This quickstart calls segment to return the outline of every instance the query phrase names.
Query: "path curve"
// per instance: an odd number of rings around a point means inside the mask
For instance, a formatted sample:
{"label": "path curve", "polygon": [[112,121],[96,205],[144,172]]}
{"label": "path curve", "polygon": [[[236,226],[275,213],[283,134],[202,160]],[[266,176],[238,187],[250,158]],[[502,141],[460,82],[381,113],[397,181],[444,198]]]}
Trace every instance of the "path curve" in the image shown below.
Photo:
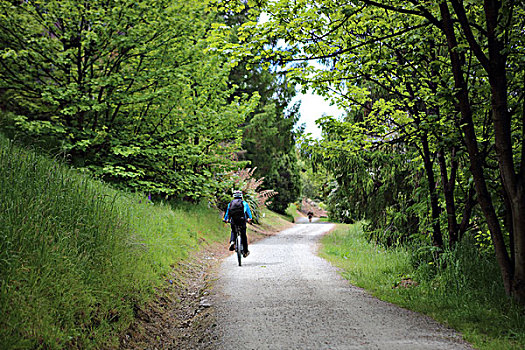
{"label": "path curve", "polygon": [[221,350],[238,349],[425,349],[472,349],[457,333],[440,325],[427,317],[375,299],[361,289],[351,285],[338,274],[336,269],[315,254],[317,243],[320,236],[334,227],[330,224],[308,223],[298,225],[250,246],[251,255],[243,261],[243,267],[238,267],[234,254],[222,262],[213,295],[216,314],[218,340],[214,347]]}

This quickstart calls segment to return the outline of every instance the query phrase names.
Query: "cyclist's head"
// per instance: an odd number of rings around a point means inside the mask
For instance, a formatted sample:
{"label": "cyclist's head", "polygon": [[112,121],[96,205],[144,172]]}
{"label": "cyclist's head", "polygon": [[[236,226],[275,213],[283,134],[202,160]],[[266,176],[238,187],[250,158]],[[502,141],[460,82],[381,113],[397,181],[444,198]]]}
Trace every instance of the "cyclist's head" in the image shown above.
{"label": "cyclist's head", "polygon": [[233,198],[242,198],[242,192],[238,190],[236,191],[234,191],[233,194]]}

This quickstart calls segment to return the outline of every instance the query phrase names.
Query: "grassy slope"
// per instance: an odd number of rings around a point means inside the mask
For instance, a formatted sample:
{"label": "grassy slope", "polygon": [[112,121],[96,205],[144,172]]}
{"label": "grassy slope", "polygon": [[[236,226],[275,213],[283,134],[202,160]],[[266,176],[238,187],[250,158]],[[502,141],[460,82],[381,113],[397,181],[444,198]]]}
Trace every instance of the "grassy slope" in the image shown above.
{"label": "grassy slope", "polygon": [[296,222],[299,218],[304,217],[305,217],[305,215],[299,211],[297,205],[294,203],[293,203],[289,205],[286,211],[286,219],[293,222]]}
{"label": "grassy slope", "polygon": [[104,184],[63,166],[60,162],[39,156],[32,152],[15,147],[0,136],[0,245],[0,344],[2,349],[30,348],[60,349],[66,347],[87,349],[96,348],[116,342],[118,333],[127,328],[133,317],[133,309],[153,296],[154,289],[170,269],[170,265],[187,257],[190,251],[204,244],[227,240],[227,232],[217,212],[204,206],[181,207],[174,209],[167,205],[150,203],[147,199],[113,190]]}
{"label": "grassy slope", "polygon": [[[419,286],[406,288],[394,288],[403,278],[414,277],[415,272],[410,263],[407,251],[400,249],[387,251],[367,242],[362,236],[361,226],[357,225],[338,225],[337,229],[322,239],[321,255],[343,270],[342,275],[356,285],[365,288],[375,296],[413,310],[427,314],[441,322],[447,324],[463,333],[465,339],[481,349],[525,349],[525,320],[523,309],[512,305],[503,297],[499,299],[488,298],[489,291],[472,287],[466,289],[460,281],[454,280],[458,288],[451,288],[448,282],[446,288],[441,288],[440,283],[445,284],[446,276],[439,276],[430,283],[421,282]],[[478,266],[478,273],[490,277],[499,271],[488,271],[486,266]]]}
{"label": "grassy slope", "polygon": [[279,214],[266,209],[262,212],[264,213],[264,217],[261,224],[259,228],[267,232],[273,233],[281,231],[287,228],[292,226],[292,221],[290,217],[285,215]]}

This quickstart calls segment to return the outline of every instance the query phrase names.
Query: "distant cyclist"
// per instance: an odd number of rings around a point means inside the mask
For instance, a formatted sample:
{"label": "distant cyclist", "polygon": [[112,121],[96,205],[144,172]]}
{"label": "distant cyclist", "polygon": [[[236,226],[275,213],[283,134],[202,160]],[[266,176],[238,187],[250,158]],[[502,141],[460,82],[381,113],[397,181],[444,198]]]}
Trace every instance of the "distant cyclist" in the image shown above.
{"label": "distant cyclist", "polygon": [[314,216],[313,212],[309,211],[307,215],[307,216],[309,220],[310,223],[312,220],[313,214]]}
{"label": "distant cyclist", "polygon": [[223,221],[226,222],[230,222],[232,227],[229,250],[232,251],[234,250],[235,239],[233,231],[233,225],[240,227],[242,245],[245,249],[243,256],[246,257],[249,255],[247,236],[246,233],[246,222],[251,223],[252,221],[252,216],[250,208],[247,202],[243,200],[242,193],[241,191],[234,191],[233,195],[233,199],[228,205]]}

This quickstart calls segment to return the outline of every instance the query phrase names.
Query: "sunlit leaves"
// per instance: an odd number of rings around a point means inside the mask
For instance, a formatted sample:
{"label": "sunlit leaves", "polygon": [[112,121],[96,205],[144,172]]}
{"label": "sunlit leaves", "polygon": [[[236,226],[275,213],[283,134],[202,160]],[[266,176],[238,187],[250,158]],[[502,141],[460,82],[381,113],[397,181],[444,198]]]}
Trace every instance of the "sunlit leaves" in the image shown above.
{"label": "sunlit leaves", "polygon": [[0,85],[3,105],[18,116],[11,120],[15,128],[35,137],[51,136],[62,149],[70,154],[74,165],[88,168],[104,179],[139,190],[176,196],[197,198],[212,195],[221,184],[213,176],[236,166],[230,154],[239,149],[242,135],[238,127],[258,102],[257,96],[240,95],[230,99],[233,90],[228,84],[228,74],[233,60],[214,50],[213,42],[221,37],[215,14],[201,1],[135,1],[121,0],[84,2],[70,1],[31,1],[13,5],[6,1],[1,2],[2,30],[0,34],[2,65],[0,69]]}

